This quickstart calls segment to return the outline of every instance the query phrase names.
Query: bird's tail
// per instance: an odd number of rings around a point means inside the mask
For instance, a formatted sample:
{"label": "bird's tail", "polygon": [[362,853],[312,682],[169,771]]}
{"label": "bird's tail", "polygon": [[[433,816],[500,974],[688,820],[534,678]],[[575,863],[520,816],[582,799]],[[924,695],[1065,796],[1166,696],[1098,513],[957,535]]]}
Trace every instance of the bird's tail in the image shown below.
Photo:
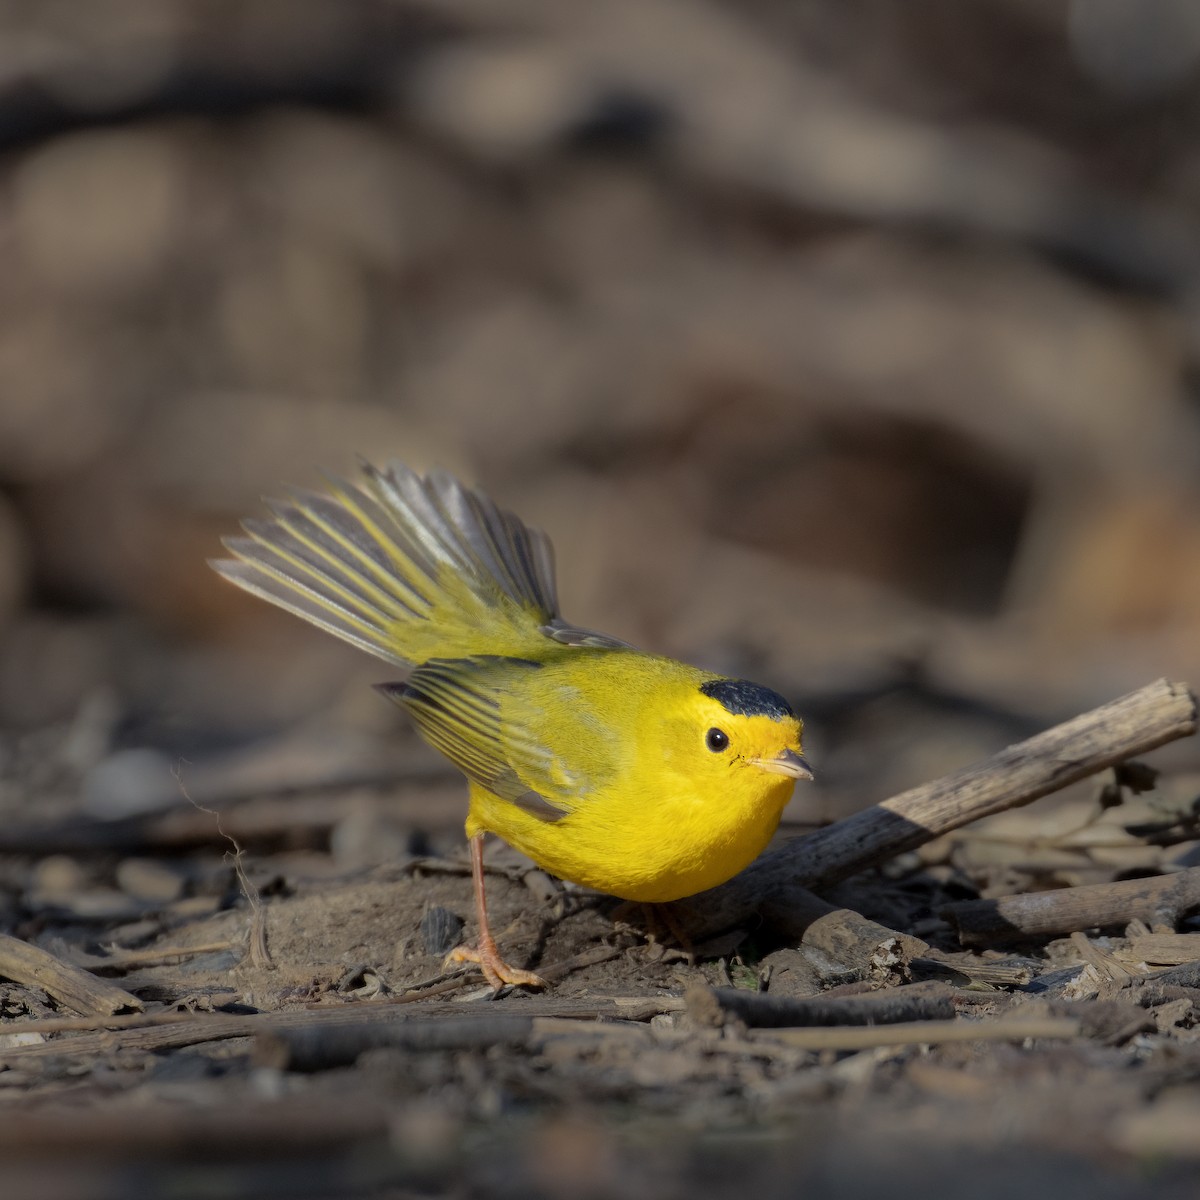
{"label": "bird's tail", "polygon": [[327,494],[296,492],[287,502],[268,502],[274,518],[244,521],[245,536],[226,540],[234,559],[213,560],[212,567],[237,585],[386,660],[405,666],[435,658],[527,652],[540,627],[558,624],[552,545],[547,537],[442,471],[423,477],[396,462],[383,471],[364,463],[362,486],[334,479]]}

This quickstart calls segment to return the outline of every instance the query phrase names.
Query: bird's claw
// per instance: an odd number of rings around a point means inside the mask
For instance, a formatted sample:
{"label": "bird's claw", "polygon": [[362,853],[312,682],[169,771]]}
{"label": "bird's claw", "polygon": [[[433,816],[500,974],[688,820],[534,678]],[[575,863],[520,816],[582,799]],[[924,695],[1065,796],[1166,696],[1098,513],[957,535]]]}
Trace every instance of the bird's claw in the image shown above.
{"label": "bird's claw", "polygon": [[474,963],[479,966],[487,982],[496,990],[506,986],[522,986],[536,988],[546,988],[547,982],[535,973],[508,965],[500,956],[495,946],[483,943],[478,947],[457,947],[448,954],[444,962],[444,969],[449,969],[454,965],[464,963]]}

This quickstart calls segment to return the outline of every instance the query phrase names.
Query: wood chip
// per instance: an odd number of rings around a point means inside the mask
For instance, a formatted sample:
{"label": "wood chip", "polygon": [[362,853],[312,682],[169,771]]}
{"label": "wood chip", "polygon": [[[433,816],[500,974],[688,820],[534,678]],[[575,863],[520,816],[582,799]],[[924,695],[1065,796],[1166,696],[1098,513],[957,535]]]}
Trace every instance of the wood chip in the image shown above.
{"label": "wood chip", "polygon": [[1200,959],[1200,933],[1178,934],[1147,934],[1129,937],[1128,946],[1117,949],[1114,953],[1117,958],[1127,962],[1169,966],[1175,966]]}

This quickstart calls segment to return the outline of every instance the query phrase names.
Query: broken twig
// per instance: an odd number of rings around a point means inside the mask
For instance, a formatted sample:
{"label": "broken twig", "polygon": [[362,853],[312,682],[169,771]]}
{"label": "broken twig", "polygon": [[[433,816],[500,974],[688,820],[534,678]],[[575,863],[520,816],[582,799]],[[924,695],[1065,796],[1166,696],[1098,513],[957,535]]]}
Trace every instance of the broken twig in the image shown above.
{"label": "broken twig", "polygon": [[1006,938],[1041,938],[1071,933],[1097,927],[1124,925],[1135,918],[1153,922],[1168,914],[1171,923],[1200,905],[1200,868],[1189,868],[1174,874],[987,899],[957,902],[945,906],[940,913],[954,924],[964,945],[979,945]]}
{"label": "broken twig", "polygon": [[212,817],[217,831],[232,846],[232,852],[226,851],[226,858],[232,865],[242,891],[251,909],[251,919],[248,935],[248,950],[251,963],[257,970],[275,970],[275,964],[270,953],[267,940],[266,912],[257,887],[250,879],[244,867],[244,850],[237,838],[227,833],[223,827],[220,813],[199,803],[192,798],[183,781],[181,765],[176,765],[174,776],[180,793],[194,808]]}
{"label": "broken twig", "polygon": [[687,1000],[689,1016],[702,1025],[720,1025],[732,1016],[753,1027],[824,1026],[888,1024],[902,1022],[948,1019],[956,1015],[952,991],[940,984],[918,984],[867,995],[828,999],[822,997],[802,1000],[781,999],[735,988],[695,988],[688,991]]}
{"label": "broken twig", "polygon": [[[106,1016],[126,1010],[140,1010],[143,1006],[137,997],[109,982],[96,977],[80,967],[65,962],[44,950],[6,934],[0,934],[0,976],[26,986],[41,988],[64,1006],[84,1016],[97,1015]],[[15,1024],[12,1030],[21,1031]]]}

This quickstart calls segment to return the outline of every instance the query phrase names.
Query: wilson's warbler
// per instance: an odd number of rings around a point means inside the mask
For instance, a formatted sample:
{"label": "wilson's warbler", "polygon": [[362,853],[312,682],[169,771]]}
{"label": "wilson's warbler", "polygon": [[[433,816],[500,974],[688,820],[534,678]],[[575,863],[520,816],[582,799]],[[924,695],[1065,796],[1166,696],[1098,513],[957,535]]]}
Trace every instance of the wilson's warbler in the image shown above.
{"label": "wilson's warbler", "polygon": [[410,713],[423,737],[468,776],[470,801],[465,831],[470,839],[479,933],[477,948],[455,952],[455,959],[478,962],[491,985],[543,983],[537,976],[504,963],[489,932],[484,899],[482,840],[494,832],[556,876],[636,902],[666,902],[701,892],[730,878],[759,854],[775,831],[796,780],[812,778],[801,748],[802,725],[784,698],[767,688],[638,651],[616,638],[573,626],[559,617],[551,544],[546,536],[442,472],[422,477],[398,463],[382,471],[364,463],[362,487],[334,480],[328,494],[297,492],[289,502],[270,503],[273,519],[245,521],[246,535],[225,542],[236,558],[212,563],[232,582],[409,671],[404,681],[380,688]]}

